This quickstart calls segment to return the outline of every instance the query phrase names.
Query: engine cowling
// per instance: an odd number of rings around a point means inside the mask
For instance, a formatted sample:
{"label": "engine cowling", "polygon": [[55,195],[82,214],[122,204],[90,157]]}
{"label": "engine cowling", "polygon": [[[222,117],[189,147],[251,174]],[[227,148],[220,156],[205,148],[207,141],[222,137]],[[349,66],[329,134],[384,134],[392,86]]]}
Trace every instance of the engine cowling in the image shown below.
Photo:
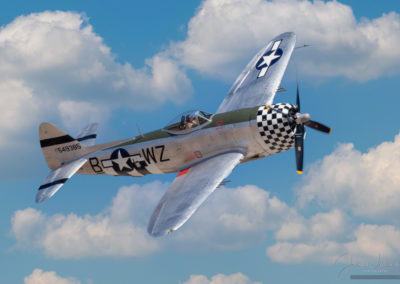
{"label": "engine cowling", "polygon": [[258,109],[257,118],[257,122],[258,130],[268,150],[272,154],[276,154],[290,149],[294,147],[294,136],[296,128],[296,123],[293,117],[297,110],[296,106],[288,103],[279,103],[271,105],[262,106]]}

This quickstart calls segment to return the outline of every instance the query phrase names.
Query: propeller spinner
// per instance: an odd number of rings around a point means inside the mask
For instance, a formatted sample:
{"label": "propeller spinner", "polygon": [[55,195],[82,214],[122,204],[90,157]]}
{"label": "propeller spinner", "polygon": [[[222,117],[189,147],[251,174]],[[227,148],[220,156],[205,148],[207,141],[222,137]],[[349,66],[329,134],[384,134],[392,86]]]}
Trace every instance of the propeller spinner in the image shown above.
{"label": "propeller spinner", "polygon": [[302,175],[303,169],[304,143],[305,133],[305,126],[309,127],[318,131],[326,133],[331,133],[331,128],[320,123],[315,121],[311,120],[309,114],[304,114],[300,113],[300,104],[299,87],[297,83],[296,94],[296,112],[294,115],[293,119],[296,124],[295,141],[295,152],[297,173]]}

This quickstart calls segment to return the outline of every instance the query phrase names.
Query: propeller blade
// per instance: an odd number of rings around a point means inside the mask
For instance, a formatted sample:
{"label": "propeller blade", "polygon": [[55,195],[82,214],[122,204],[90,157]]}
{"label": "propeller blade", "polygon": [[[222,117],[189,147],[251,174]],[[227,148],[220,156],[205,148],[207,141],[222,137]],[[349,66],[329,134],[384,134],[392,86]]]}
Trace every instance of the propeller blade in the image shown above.
{"label": "propeller blade", "polygon": [[331,128],[320,123],[315,121],[310,120],[304,123],[304,124],[309,127],[318,131],[319,131],[330,134],[331,132]]}
{"label": "propeller blade", "polygon": [[296,93],[296,97],[297,111],[300,112],[300,103],[299,90],[299,86],[297,81]]}
{"label": "propeller blade", "polygon": [[295,148],[296,164],[297,172],[298,174],[302,174],[303,168],[304,145],[304,138],[305,130],[304,125],[300,124],[298,124],[296,128],[295,139]]}

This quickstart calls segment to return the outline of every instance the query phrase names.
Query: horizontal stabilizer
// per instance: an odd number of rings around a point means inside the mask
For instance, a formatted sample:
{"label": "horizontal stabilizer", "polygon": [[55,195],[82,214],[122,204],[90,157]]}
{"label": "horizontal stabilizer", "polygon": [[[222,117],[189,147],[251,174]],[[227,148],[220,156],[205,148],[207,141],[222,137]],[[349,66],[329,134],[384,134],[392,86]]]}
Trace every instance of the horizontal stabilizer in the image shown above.
{"label": "horizontal stabilizer", "polygon": [[78,141],[85,146],[90,146],[94,145],[97,136],[98,124],[99,123],[92,123],[85,127],[77,137],[76,140]]}
{"label": "horizontal stabilizer", "polygon": [[41,186],[40,186],[36,196],[36,202],[39,203],[44,201],[48,199],[54,195],[63,185],[68,179],[78,171],[87,160],[87,158],[79,158],[79,159],[68,162],[65,164],[50,172],[50,173],[46,178]]}

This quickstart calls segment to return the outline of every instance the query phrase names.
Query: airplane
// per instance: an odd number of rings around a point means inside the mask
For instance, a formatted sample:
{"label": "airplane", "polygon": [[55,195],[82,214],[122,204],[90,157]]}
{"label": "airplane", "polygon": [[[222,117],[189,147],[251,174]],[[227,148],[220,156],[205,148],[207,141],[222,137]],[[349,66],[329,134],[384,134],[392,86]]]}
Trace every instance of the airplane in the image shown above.
{"label": "airplane", "polygon": [[40,144],[46,161],[51,171],[39,188],[36,197],[36,202],[43,202],[55,194],[73,174],[127,176],[140,177],[150,174],[178,173],[152,213],[147,230],[151,236],[160,236],[175,231],[185,223],[218,186],[224,185],[224,181],[238,164],[263,158],[295,148],[296,167],[299,174],[303,172],[303,165],[305,126],[327,133],[331,132],[331,128],[310,119],[310,114],[300,112],[299,86],[296,91],[296,105],[288,103],[272,103],[276,94],[292,53],[295,47],[296,35],[290,31],[277,36],[259,51],[248,64],[236,80],[215,114],[199,110],[189,111],[179,115],[161,129],[130,138],[98,145],[94,145],[97,134],[98,123],[94,123],[84,128],[78,136],[74,138],[50,123],[42,123],[39,128]]}

